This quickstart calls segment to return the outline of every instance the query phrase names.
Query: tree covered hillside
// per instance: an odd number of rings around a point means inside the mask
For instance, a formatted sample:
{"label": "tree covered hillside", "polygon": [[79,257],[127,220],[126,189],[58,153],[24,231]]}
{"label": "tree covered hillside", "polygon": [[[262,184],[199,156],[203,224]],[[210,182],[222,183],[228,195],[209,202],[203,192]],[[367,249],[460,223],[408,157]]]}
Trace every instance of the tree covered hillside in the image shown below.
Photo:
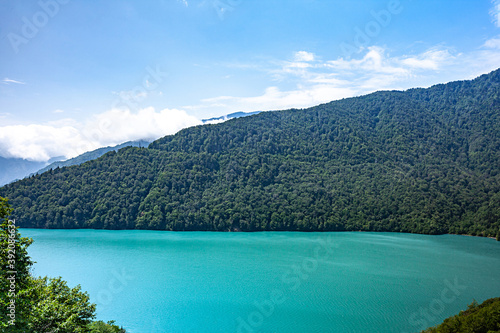
{"label": "tree covered hillside", "polygon": [[477,304],[477,301],[470,304],[467,310],[461,311],[458,315],[445,319],[443,323],[435,327],[429,328],[421,333],[467,333],[471,332],[476,333],[500,333],[500,298],[492,298],[485,301],[481,304]]}
{"label": "tree covered hillside", "polygon": [[43,228],[78,228],[245,231],[277,230],[326,231],[342,230],[397,231],[437,234],[442,233],[461,233],[500,237],[500,69],[474,80],[448,83],[425,89],[377,92],[369,95],[341,100],[306,109],[263,113],[218,124],[193,127],[155,141],[147,148],[126,148],[78,166],[53,170],[0,188],[0,195],[8,197],[15,210],[13,215],[21,226]]}

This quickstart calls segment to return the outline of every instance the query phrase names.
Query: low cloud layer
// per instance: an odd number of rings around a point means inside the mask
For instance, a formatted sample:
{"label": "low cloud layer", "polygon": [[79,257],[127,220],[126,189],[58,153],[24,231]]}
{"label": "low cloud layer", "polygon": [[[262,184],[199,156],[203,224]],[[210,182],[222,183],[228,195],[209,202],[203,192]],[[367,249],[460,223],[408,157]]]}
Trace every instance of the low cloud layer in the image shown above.
{"label": "low cloud layer", "polygon": [[169,134],[173,134],[184,128],[201,124],[201,121],[181,110],[173,109],[165,109],[158,112],[151,108],[147,108],[134,113],[128,110],[114,109],[94,116],[82,125],[70,119],[41,125],[17,125],[0,127],[0,156],[8,158],[22,158],[35,161],[47,161],[51,158],[62,156],[69,158],[74,157],[85,152],[105,146],[116,145],[127,141],[145,139],[153,140]]}

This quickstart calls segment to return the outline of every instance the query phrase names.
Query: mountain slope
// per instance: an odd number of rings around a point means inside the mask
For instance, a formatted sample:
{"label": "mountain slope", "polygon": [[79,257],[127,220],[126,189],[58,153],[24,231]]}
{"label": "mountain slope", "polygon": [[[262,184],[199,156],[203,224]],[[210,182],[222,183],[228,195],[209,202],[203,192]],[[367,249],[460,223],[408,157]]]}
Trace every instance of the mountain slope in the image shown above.
{"label": "mountain slope", "polygon": [[153,142],[148,148],[125,148],[79,166],[55,170],[0,188],[0,195],[10,197],[19,224],[24,227],[189,230],[301,230],[306,231],[347,230],[394,231],[426,233],[464,233],[496,237],[500,229],[500,69],[471,81],[454,82],[423,89],[378,92],[365,96],[336,101],[307,109],[260,113],[249,117],[233,119],[220,124],[192,127]]}

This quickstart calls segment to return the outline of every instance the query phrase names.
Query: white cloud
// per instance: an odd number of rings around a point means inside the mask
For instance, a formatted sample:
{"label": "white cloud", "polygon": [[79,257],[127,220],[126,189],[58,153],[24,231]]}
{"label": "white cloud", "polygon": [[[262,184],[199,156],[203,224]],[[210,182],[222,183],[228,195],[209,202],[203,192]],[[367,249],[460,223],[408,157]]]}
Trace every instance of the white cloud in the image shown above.
{"label": "white cloud", "polygon": [[401,60],[402,65],[407,65],[411,68],[418,69],[423,69],[438,70],[441,66],[454,58],[449,52],[448,50],[433,49],[416,56],[410,56]]}
{"label": "white cloud", "polygon": [[7,78],[4,78],[2,81],[2,83],[7,84],[13,83],[18,84],[25,84],[25,82],[20,81]]}
{"label": "white cloud", "polygon": [[39,161],[46,161],[53,157],[62,155],[69,158],[100,147],[119,144],[127,141],[143,139],[156,139],[166,135],[173,134],[183,128],[201,124],[201,121],[181,110],[173,109],[167,109],[157,112],[152,108],[146,108],[134,113],[127,110],[114,109],[94,116],[82,125],[71,119],[66,119],[41,125],[17,125],[0,127],[0,155],[4,157],[22,158]]}
{"label": "white cloud", "polygon": [[346,60],[342,58],[325,63],[325,67],[329,68],[337,72],[359,72],[383,74],[398,75],[407,74],[409,70],[400,66],[390,58],[387,57],[383,48],[374,46],[367,48],[366,54],[360,59],[354,59]]}
{"label": "white cloud", "polygon": [[279,77],[282,73],[292,73],[298,70],[304,70],[310,68],[314,66],[311,62],[315,61],[315,54],[304,51],[299,51],[294,54],[294,61],[282,62],[282,67],[279,71],[275,73],[275,77]]}
{"label": "white cloud", "polygon": [[227,108],[228,106],[237,105],[231,112],[236,110],[243,111],[263,111],[305,107],[325,102],[350,96],[354,94],[353,90],[347,87],[346,88],[338,87],[327,84],[317,84],[306,89],[305,86],[303,89],[299,87],[295,90],[283,91],[276,87],[268,87],[262,95],[251,97],[236,97],[224,96],[207,99],[202,100],[202,104],[198,106],[190,106],[194,108],[200,107],[212,109],[215,111]]}
{"label": "white cloud", "polygon": [[374,46],[367,48],[366,53],[361,59],[350,59],[348,60],[341,58],[332,61],[328,61],[325,65],[337,71],[365,72],[365,73],[394,75],[402,77],[406,77],[415,71],[422,70],[438,70],[444,65],[449,62],[454,58],[447,49],[441,49],[435,48],[419,54],[396,57],[392,57],[388,55],[385,49],[380,47]]}
{"label": "white cloud", "polygon": [[52,157],[64,155],[70,157],[72,154],[72,148],[76,148],[82,145],[81,135],[76,128],[67,126],[57,127],[42,125],[36,125],[23,125],[5,126],[1,128],[0,135],[0,154],[4,157],[22,158],[39,161],[47,161]]}
{"label": "white cloud", "polygon": [[58,109],[55,110],[51,112],[53,113],[57,113],[55,114],[60,113],[64,113],[64,110]]}
{"label": "white cloud", "polygon": [[148,139],[155,139],[168,134],[172,134],[183,128],[201,124],[201,121],[182,110],[172,109],[167,109],[157,112],[151,107],[137,111],[137,113],[122,109],[114,109],[93,117],[87,124],[85,128],[85,134],[90,137],[99,137],[98,141],[106,144],[119,143],[131,140]]}
{"label": "white cloud", "polygon": [[[274,67],[267,70],[268,75],[274,77],[278,84],[266,88],[261,95],[253,96],[223,96],[205,99],[198,105],[185,106],[184,108],[204,113],[221,114],[239,111],[259,111],[308,107],[346,97],[358,96],[379,90],[400,90],[416,87],[427,87],[435,84],[464,79],[470,79],[491,71],[500,67],[500,39],[491,39],[485,43],[484,48],[466,53],[456,53],[452,48],[434,47],[417,53],[393,56],[384,48],[377,46],[366,47],[359,58],[326,60],[318,60],[316,56],[304,51],[296,52],[293,61],[273,61]],[[279,83],[286,85],[295,84],[291,89],[283,89]]]}
{"label": "white cloud", "polygon": [[495,27],[500,27],[500,0],[492,0],[493,7],[491,8],[490,13],[490,14],[492,17],[493,23],[497,26]]}
{"label": "white cloud", "polygon": [[493,38],[488,40],[484,43],[483,47],[491,49],[500,49],[500,37],[496,37],[498,38]]}
{"label": "white cloud", "polygon": [[304,51],[299,51],[295,53],[295,58],[294,56],[295,61],[301,62],[303,61],[307,62],[314,61],[315,59],[315,55],[312,53]]}

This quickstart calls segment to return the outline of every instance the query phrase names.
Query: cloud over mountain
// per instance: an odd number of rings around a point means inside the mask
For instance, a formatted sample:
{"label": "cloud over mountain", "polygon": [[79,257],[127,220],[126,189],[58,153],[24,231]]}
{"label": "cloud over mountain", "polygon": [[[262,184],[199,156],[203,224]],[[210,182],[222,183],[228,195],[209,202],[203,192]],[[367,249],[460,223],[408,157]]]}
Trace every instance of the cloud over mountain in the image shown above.
{"label": "cloud over mountain", "polygon": [[152,108],[145,108],[134,113],[125,109],[114,109],[93,116],[82,125],[71,119],[43,124],[17,125],[0,127],[0,156],[8,158],[22,158],[35,161],[46,161],[53,157],[62,155],[68,158],[74,157],[84,152],[104,146],[113,145],[133,140],[148,139],[155,139],[166,135],[173,134],[184,128],[201,124],[201,121],[181,110],[173,109],[165,109],[157,112]]}

